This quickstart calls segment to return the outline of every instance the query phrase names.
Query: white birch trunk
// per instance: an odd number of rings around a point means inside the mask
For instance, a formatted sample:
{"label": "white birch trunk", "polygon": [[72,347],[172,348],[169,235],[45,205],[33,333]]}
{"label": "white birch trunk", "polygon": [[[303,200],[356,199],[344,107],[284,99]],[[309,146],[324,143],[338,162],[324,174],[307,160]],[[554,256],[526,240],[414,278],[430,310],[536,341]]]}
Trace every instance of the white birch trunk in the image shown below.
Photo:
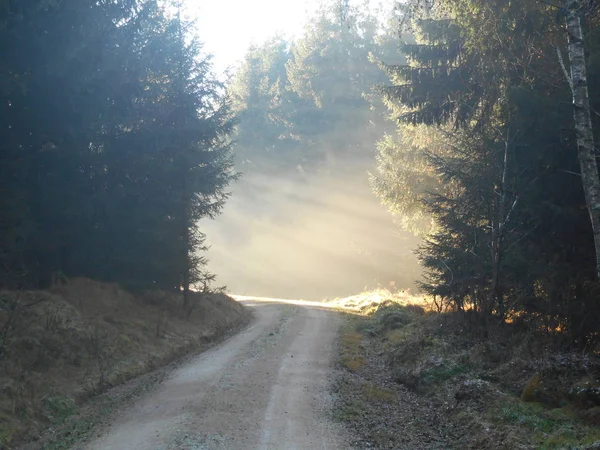
{"label": "white birch trunk", "polygon": [[509,128],[504,135],[500,130],[499,134],[504,142],[504,154],[501,179],[499,192],[497,192],[498,197],[497,216],[494,223],[492,220],[491,248],[492,264],[492,274],[488,309],[486,312],[487,316],[491,315],[493,308],[497,308],[499,315],[503,317],[504,309],[502,294],[499,289],[499,280],[504,251],[505,232],[511,216],[518,202],[518,196],[509,199],[507,174],[508,176],[509,154],[509,150],[511,143],[511,134]]}
{"label": "white birch trunk", "polygon": [[581,21],[582,0],[565,0],[566,21],[568,36],[568,53],[571,71],[569,83],[572,89],[573,101],[573,110],[578,152],[578,157],[580,162],[581,176],[586,202],[591,221],[595,245],[596,263],[596,274],[600,280],[600,181],[596,158],[588,92],[587,75],[584,50],[584,39]]}

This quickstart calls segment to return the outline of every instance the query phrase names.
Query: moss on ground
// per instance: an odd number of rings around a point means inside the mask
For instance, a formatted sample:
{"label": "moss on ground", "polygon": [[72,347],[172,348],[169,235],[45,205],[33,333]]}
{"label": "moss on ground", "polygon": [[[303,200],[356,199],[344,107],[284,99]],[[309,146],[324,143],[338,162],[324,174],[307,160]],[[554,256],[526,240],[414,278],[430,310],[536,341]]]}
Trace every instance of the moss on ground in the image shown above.
{"label": "moss on ground", "polygon": [[600,428],[587,425],[580,420],[576,412],[569,408],[548,408],[541,404],[524,402],[516,398],[510,398],[495,403],[485,413],[488,420],[495,425],[509,429],[516,429],[529,435],[529,440],[540,450],[574,449],[584,447],[600,440]]}
{"label": "moss on ground", "polygon": [[[356,430],[361,428],[358,424],[379,411],[375,405],[397,401],[398,391],[387,386],[357,378],[368,375],[374,364],[388,373],[379,380],[393,379],[419,396],[425,397],[441,408],[438,412],[448,417],[460,437],[454,443],[458,447],[469,449],[535,448],[542,450],[565,449],[582,449],[600,441],[600,395],[600,365],[596,356],[571,353],[551,353],[546,337],[515,329],[510,325],[493,330],[491,337],[485,340],[469,331],[456,313],[429,313],[421,300],[419,305],[412,305],[405,294],[396,300],[393,294],[384,295],[378,290],[376,297],[366,295],[363,303],[357,295],[349,301],[357,315],[351,315],[340,333],[340,367],[350,372],[339,393],[341,400],[337,416]],[[364,434],[373,448],[397,445],[397,437],[390,436],[389,428],[376,427]],[[378,433],[386,434],[378,441]],[[453,444],[444,443],[449,449]]]}

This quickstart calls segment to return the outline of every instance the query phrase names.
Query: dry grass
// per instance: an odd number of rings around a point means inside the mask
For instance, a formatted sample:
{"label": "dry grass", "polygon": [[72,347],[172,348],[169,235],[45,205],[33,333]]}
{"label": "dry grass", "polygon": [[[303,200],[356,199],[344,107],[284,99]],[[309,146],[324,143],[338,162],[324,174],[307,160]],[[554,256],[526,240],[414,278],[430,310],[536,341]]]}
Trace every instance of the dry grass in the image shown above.
{"label": "dry grass", "polygon": [[[547,337],[511,324],[497,325],[486,340],[471,329],[460,314],[450,312],[437,315],[426,298],[403,293],[395,294],[382,290],[337,300],[339,307],[352,313],[340,336],[340,365],[362,378],[378,367],[385,367],[385,380],[391,379],[418,395],[433,399],[436,405],[452,405],[452,412],[444,411],[454,427],[465,434],[459,445],[473,449],[535,448],[546,449],[585,448],[589,444],[600,441],[600,361],[592,354],[583,354],[572,351],[564,353],[553,347]],[[345,402],[352,407],[345,409],[343,420],[352,421],[365,416],[371,404],[394,402],[394,393],[388,390],[389,385],[355,383]],[[369,442],[376,438],[374,434],[369,437]]]}
{"label": "dry grass", "polygon": [[429,311],[433,310],[433,302],[429,297],[422,295],[417,295],[411,294],[409,290],[394,292],[384,289],[363,292],[357,295],[332,300],[331,302],[341,309],[349,312],[353,312],[362,315],[369,316],[375,313],[382,308],[393,305],[411,308],[421,308],[425,311]]}
{"label": "dry grass", "polygon": [[346,330],[341,334],[339,343],[340,353],[339,361],[342,366],[353,372],[359,371],[364,365],[366,361],[363,353],[363,349],[361,346],[361,342],[363,338],[362,334],[351,330]]}
{"label": "dry grass", "polygon": [[394,391],[378,386],[372,383],[366,383],[363,389],[364,393],[363,394],[365,399],[372,402],[378,402],[391,403],[396,400],[396,395]]}
{"label": "dry grass", "polygon": [[[427,297],[411,295],[409,291],[401,291],[394,293],[385,289],[372,290],[353,296],[333,300],[329,303],[340,310],[355,316],[353,322],[341,330],[339,341],[340,356],[338,361],[341,366],[355,373],[360,371],[366,363],[365,349],[362,343],[366,333],[373,332],[370,328],[374,322],[382,322],[384,327],[388,327],[390,333],[401,332],[395,329],[396,322],[402,321],[401,313],[406,312],[410,315],[415,314],[422,314],[427,310],[431,310]],[[378,317],[376,321],[371,320],[380,311],[385,311],[386,317]],[[389,311],[393,313],[388,315]]]}
{"label": "dry grass", "polygon": [[194,294],[195,308],[189,316],[182,308],[180,296],[161,292],[152,292],[135,296],[113,284],[100,283],[86,279],[74,279],[67,284],[45,291],[31,291],[22,293],[0,292],[0,325],[4,324],[9,316],[9,307],[17,297],[21,305],[34,304],[20,312],[12,322],[5,348],[5,354],[0,360],[0,448],[20,440],[35,439],[44,428],[58,424],[77,411],[79,405],[98,393],[165,364],[200,347],[246,321],[247,313],[241,305],[224,295]]}

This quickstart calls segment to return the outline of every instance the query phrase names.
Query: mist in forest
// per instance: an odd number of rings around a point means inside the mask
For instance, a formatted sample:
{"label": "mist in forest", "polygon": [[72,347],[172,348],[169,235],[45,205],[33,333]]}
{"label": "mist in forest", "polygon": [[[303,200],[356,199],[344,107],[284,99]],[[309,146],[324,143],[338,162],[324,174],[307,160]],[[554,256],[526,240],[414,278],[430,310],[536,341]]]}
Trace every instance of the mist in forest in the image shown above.
{"label": "mist in forest", "polygon": [[327,1],[305,25],[303,34],[290,40],[278,35],[250,48],[228,84],[238,122],[233,138],[236,169],[244,174],[239,181],[231,186],[232,194],[216,221],[202,220],[198,228],[207,235],[209,271],[218,275],[217,285],[226,285],[231,293],[290,298],[319,299],[353,294],[362,290],[378,287],[415,289],[420,270],[414,251],[420,240],[396,226],[393,217],[374,194],[368,174],[376,169],[377,142],[385,132],[394,132],[395,126],[387,117],[387,109],[375,95],[374,86],[385,82],[388,78],[374,60],[400,61],[393,31],[387,28],[382,10]]}
{"label": "mist in forest", "polygon": [[[326,173],[298,179],[278,175],[276,166],[269,178],[256,175],[244,176],[234,187],[232,196],[221,217],[200,226],[208,235],[210,269],[218,274],[218,284],[226,284],[230,293],[315,300],[353,294],[367,288],[381,287],[415,289],[415,280],[420,274],[420,268],[413,251],[419,243],[418,239],[395,226],[389,213],[374,195],[369,184],[367,166],[355,164],[342,172]],[[253,192],[260,192],[260,196],[254,197]]]}

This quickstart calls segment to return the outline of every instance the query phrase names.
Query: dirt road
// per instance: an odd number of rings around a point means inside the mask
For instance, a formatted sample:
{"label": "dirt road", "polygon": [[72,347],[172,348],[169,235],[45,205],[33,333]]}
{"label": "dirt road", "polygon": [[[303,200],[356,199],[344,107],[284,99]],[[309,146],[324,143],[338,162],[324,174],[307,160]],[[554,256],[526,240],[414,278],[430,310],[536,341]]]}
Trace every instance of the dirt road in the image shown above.
{"label": "dirt road", "polygon": [[349,449],[342,429],[327,419],[327,411],[332,405],[327,389],[332,366],[333,346],[340,319],[336,313],[317,304],[247,297],[239,299],[256,312],[254,322],[244,331],[201,355],[176,370],[155,390],[137,400],[130,408],[119,415],[105,433],[82,448],[91,449],[158,449],[162,450],[239,449]]}

